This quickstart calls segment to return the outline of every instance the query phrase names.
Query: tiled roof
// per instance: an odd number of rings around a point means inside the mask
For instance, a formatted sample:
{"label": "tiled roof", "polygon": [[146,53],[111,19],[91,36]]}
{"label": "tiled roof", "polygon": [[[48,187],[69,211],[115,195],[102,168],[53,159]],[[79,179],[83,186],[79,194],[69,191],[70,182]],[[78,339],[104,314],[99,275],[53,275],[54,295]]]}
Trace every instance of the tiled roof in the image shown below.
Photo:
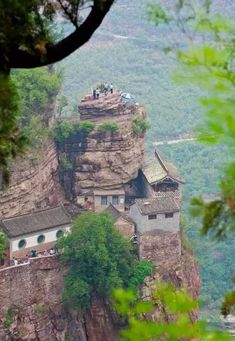
{"label": "tiled roof", "polygon": [[133,220],[123,212],[121,212],[115,208],[111,203],[110,205],[103,211],[108,213],[112,216],[114,224],[120,217],[121,217],[127,221],[134,224]]}
{"label": "tiled roof", "polygon": [[150,159],[144,166],[142,170],[146,178],[150,184],[162,180],[168,176],[172,178],[174,180],[181,183],[185,183],[184,182],[179,176],[177,172],[177,168],[170,162],[164,160],[164,162],[156,150],[155,153],[154,158]]}
{"label": "tiled roof", "polygon": [[179,212],[180,210],[180,205],[178,201],[173,196],[169,195],[170,196],[164,196],[160,197],[160,196],[155,198],[137,199],[135,201],[137,206],[142,214],[145,215],[158,213],[162,213]]}
{"label": "tiled roof", "polygon": [[22,216],[16,216],[11,218],[7,218],[0,221],[0,226],[4,231],[10,238],[32,233],[44,230],[58,226],[58,227],[64,225],[71,223],[71,218],[62,205],[58,207],[52,208],[33,212],[33,213],[21,215]]}

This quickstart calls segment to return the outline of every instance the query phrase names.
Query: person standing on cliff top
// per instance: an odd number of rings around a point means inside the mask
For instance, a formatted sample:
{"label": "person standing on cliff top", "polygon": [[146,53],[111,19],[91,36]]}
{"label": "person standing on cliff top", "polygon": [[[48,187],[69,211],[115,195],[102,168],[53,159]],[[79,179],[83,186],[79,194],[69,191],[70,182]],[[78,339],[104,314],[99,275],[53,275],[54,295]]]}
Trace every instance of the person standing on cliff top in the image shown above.
{"label": "person standing on cliff top", "polygon": [[113,94],[113,86],[111,82],[110,87],[110,93]]}
{"label": "person standing on cliff top", "polygon": [[96,91],[96,98],[99,99],[100,90],[97,86]]}
{"label": "person standing on cliff top", "polygon": [[96,90],[97,89],[93,88],[93,99],[96,99]]}

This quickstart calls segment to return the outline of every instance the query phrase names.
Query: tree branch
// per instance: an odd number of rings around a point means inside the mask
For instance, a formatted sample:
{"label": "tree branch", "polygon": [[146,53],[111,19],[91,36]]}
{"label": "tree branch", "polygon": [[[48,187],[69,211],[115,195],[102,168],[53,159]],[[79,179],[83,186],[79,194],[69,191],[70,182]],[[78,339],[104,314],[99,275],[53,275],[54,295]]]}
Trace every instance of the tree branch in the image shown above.
{"label": "tree branch", "polygon": [[59,61],[66,57],[83,45],[90,39],[92,35],[102,22],[106,14],[107,14],[115,0],[106,0],[101,7],[95,4],[92,9],[85,21],[71,34],[54,45],[46,46],[46,53],[37,54],[33,55],[28,52],[17,49],[10,52],[9,59],[9,68],[33,68],[42,66],[54,63]]}

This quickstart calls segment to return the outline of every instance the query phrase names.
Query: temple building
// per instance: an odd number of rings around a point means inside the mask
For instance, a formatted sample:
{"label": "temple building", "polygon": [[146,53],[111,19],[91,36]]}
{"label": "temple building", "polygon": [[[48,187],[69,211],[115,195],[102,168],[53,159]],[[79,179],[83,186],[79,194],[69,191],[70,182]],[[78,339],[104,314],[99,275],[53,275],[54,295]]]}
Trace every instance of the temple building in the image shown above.
{"label": "temple building", "polygon": [[70,230],[71,222],[71,217],[63,206],[37,211],[31,213],[4,219],[0,221],[0,228],[4,231],[8,238],[9,244],[9,255],[11,260],[14,257],[24,257],[28,254],[29,255],[32,250],[36,250],[38,252],[47,251],[53,248],[58,238],[64,235],[68,231]]}
{"label": "temple building", "polygon": [[144,176],[146,180],[151,187],[154,192],[172,192],[179,191],[181,184],[184,184],[184,181],[180,177],[177,172],[176,167],[170,162],[162,159],[157,151],[154,152],[154,158],[150,159],[144,166],[142,170]]}

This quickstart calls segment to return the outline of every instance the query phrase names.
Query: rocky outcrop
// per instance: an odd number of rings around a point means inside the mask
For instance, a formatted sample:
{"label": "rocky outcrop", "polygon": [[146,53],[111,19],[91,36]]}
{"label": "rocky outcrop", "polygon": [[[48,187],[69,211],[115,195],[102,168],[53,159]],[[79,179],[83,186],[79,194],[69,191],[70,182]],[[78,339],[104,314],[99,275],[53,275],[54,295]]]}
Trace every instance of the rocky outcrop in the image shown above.
{"label": "rocky outcrop", "polygon": [[63,277],[67,271],[59,262],[57,256],[51,256],[31,259],[30,263],[4,269],[0,271],[0,341],[14,341],[62,341],[66,340],[81,341],[112,341],[116,339],[118,326],[117,320],[114,315],[110,310],[110,305],[101,299],[93,298],[90,310],[84,314],[74,313],[69,315],[64,311],[61,299],[61,294],[63,290]]}
{"label": "rocky outcrop", "polygon": [[[64,171],[62,175],[61,180],[65,188],[69,188],[69,193],[76,197],[80,195],[96,188],[101,188],[110,189],[119,188],[130,180],[136,177],[138,173],[138,169],[143,165],[144,153],[144,131],[138,135],[134,135],[132,130],[133,120],[137,118],[145,118],[145,113],[143,108],[136,104],[123,101],[119,92],[106,96],[102,94],[99,100],[87,99],[81,102],[79,109],[81,121],[91,121],[94,125],[94,129],[88,134],[82,134],[80,130],[71,135],[59,149],[59,154],[66,158],[73,166],[73,170]],[[103,124],[108,122],[117,124],[118,130],[113,132],[109,130],[102,132],[99,131],[99,127]]]}
{"label": "rocky outcrop", "polygon": [[49,141],[42,151],[35,151],[31,154],[27,155],[27,157],[17,160],[12,166],[11,179],[11,183],[7,190],[0,191],[0,218],[18,215],[33,211],[33,210],[58,205],[63,201],[63,193],[59,185],[57,173],[58,163],[55,145]]}

